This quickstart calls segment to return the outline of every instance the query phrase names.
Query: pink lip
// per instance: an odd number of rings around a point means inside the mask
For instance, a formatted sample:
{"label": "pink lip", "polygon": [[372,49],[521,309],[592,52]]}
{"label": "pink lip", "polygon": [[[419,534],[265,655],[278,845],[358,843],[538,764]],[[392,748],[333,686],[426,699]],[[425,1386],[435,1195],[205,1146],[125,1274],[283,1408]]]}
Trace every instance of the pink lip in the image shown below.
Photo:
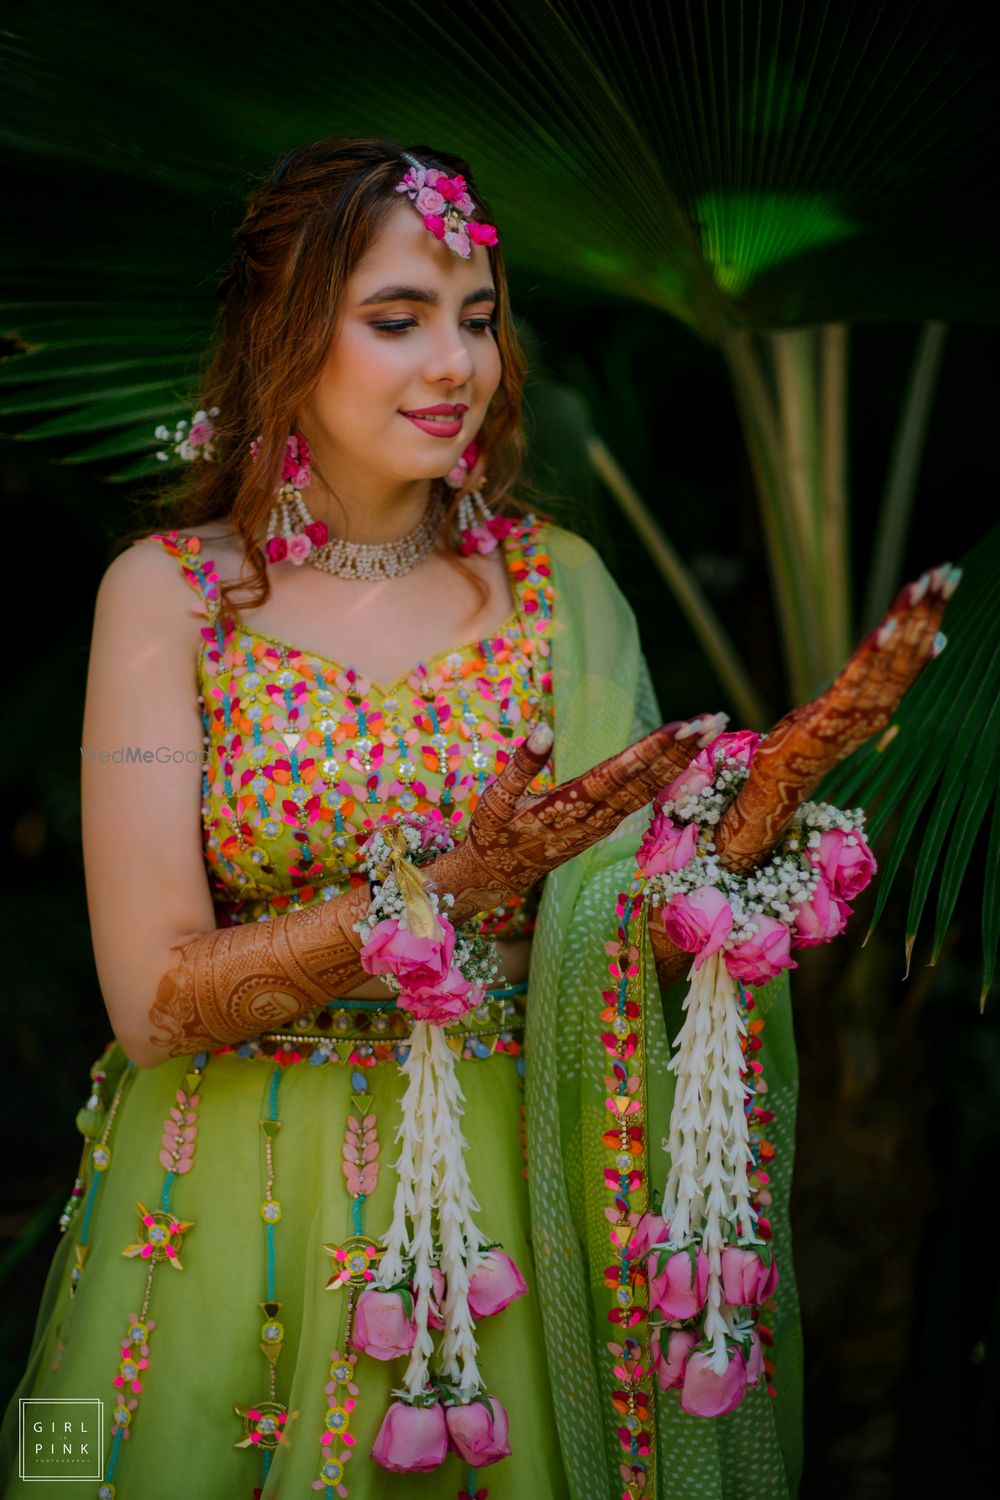
{"label": "pink lip", "polygon": [[401,414],[413,417],[419,417],[437,415],[453,415],[458,416],[468,410],[467,405],[460,403],[448,404],[444,402],[431,407],[405,411]]}
{"label": "pink lip", "polygon": [[460,413],[453,422],[437,420],[423,420],[419,417],[404,413],[400,413],[416,427],[423,432],[436,437],[452,439],[461,432],[463,421]]}

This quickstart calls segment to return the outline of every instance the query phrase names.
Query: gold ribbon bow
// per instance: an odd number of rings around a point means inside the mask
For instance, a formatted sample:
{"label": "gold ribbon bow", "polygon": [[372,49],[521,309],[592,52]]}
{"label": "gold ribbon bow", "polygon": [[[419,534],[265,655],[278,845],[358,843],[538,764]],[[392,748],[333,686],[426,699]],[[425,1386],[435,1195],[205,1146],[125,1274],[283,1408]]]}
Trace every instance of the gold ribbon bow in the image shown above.
{"label": "gold ribbon bow", "polygon": [[389,824],[382,831],[383,837],[390,850],[389,864],[405,903],[409,929],[415,936],[422,938],[441,937],[441,930],[427,891],[427,879],[409,859],[409,849],[401,827],[397,824]]}

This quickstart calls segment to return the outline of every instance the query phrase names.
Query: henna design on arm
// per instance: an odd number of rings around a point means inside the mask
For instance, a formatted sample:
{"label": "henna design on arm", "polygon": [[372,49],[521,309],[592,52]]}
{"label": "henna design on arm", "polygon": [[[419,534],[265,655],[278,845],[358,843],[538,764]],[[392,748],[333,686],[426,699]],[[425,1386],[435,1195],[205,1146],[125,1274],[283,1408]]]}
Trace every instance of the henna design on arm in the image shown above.
{"label": "henna design on arm", "polygon": [[726,716],[718,715],[667,724],[580,775],[540,795],[529,795],[526,789],[549,757],[552,732],[545,726],[528,737],[480,799],[462,843],[428,867],[436,887],[456,897],[449,914],[457,923],[480,911],[490,909],[613,832],[624,817],[651,802],[658,791],[685,768],[699,749],[722,730]]}
{"label": "henna design on arm", "polygon": [[254,922],[201,934],[177,946],[178,962],[162,975],[148,1018],[159,1033],[146,1038],[166,1059],[241,1041],[284,1025],[368,979],[357,958],[363,940],[351,927],[369,907],[368,888],[359,886],[331,900],[263,922]]}
{"label": "henna design on arm", "polygon": [[[716,849],[725,868],[747,874],[773,850],[799,807],[835,766],[888,724],[908,688],[946,643],[938,633],[945,606],[960,581],[960,571],[944,564],[902,587],[879,626],[865,637],[830,687],[822,695],[785,715],[756,750],[747,780],[717,828]],[[649,928],[661,986],[674,982],[689,970],[693,956],[676,947],[656,920]]]}

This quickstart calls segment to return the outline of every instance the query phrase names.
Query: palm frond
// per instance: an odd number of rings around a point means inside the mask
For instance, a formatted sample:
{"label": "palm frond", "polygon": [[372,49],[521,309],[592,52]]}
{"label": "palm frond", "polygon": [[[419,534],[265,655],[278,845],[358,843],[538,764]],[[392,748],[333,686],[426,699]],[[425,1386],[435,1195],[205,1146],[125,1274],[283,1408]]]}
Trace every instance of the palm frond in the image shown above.
{"label": "palm frond", "polygon": [[[843,763],[816,791],[817,798],[866,807],[869,837],[876,838],[898,814],[892,844],[880,870],[878,894],[868,936],[879,922],[892,886],[920,826],[924,832],[917,852],[906,926],[906,971],[934,879],[940,874],[931,963],[936,962],[963,883],[968,878],[976,839],[985,836],[985,816],[1000,787],[1000,636],[996,607],[996,580],[1000,562],[1000,526],[996,526],[961,561],[963,579],[946,612],[948,649],[928,666],[906,695],[889,727]],[[999,835],[994,805],[983,901],[983,997],[992,983],[1000,923],[1000,902],[995,865]]]}

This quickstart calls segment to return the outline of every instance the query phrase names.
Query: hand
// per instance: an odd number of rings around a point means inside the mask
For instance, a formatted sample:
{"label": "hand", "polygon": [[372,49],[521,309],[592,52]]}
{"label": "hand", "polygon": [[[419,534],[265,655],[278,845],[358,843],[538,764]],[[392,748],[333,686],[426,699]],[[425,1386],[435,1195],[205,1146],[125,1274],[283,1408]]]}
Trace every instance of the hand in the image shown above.
{"label": "hand", "polygon": [[[938,632],[945,606],[960,581],[960,570],[944,563],[901,589],[880,625],[865,637],[830,687],[815,699],[784,716],[756,749],[748,778],[716,829],[715,848],[724,867],[745,874],[763,861],[779,841],[795,813],[820,782],[839,763],[887,725],[906,691],[947,642]],[[671,983],[688,970],[694,958],[671,943],[658,919],[652,919],[650,932],[661,984]]]}
{"label": "hand", "polygon": [[906,691],[947,642],[938,632],[945,606],[958,584],[961,572],[944,564],[901,589],[881,624],[864,638],[830,687],[820,696],[783,717],[756,749],[747,780],[717,828],[715,848],[725,868],[746,874],[774,848],[801,804],[832,769],[888,724]]}
{"label": "hand", "polygon": [[426,868],[437,889],[456,897],[447,915],[456,924],[499,905],[515,893],[527,889],[548,872],[610,834],[627,815],[651,802],[656,793],[687,766],[696,753],[720,733],[728,716],[719,714],[666,724],[581,775],[538,796],[526,790],[549,758],[553,733],[548,726],[538,726],[522,744],[480,798],[463,841]]}

